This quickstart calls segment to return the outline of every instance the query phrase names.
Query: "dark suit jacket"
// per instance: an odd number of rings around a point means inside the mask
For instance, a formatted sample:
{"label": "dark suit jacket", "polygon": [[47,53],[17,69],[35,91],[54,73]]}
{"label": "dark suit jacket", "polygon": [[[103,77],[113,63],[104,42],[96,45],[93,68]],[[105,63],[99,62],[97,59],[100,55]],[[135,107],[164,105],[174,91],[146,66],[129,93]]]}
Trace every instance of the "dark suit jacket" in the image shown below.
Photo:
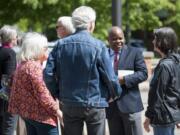
{"label": "dark suit jacket", "polygon": [[[142,98],[141,100],[140,92],[138,86],[138,84],[146,80],[148,76],[147,73],[147,69],[145,64],[143,54],[142,56],[142,51],[140,51],[140,49],[133,47],[127,46],[125,45],[122,49],[119,58],[119,62],[118,69],[121,70],[133,70],[134,72],[134,74],[128,75],[124,77],[125,81],[125,85],[122,85],[122,89],[123,89],[121,97],[117,100],[115,101],[119,110],[123,113],[133,113],[142,111],[143,109]],[[114,106],[110,104],[110,106],[108,110],[109,113],[106,115],[112,115]],[[113,62],[114,58],[114,53],[112,49],[109,49],[109,53],[112,60]]]}

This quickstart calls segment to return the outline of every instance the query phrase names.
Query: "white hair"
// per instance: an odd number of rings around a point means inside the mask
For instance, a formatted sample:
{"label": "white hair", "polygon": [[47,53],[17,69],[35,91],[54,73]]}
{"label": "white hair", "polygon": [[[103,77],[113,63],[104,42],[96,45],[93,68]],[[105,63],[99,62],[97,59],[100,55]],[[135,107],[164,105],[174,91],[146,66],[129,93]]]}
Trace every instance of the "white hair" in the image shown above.
{"label": "white hair", "polygon": [[18,55],[18,60],[21,61],[36,60],[40,59],[38,58],[44,54],[44,49],[47,48],[47,43],[48,45],[47,38],[45,36],[35,32],[29,32],[27,33],[26,33],[24,37],[22,39],[22,45],[21,50]]}
{"label": "white hair", "polygon": [[61,16],[63,17],[59,17],[57,23],[60,23],[66,30],[69,34],[71,34],[75,32],[75,29],[72,22],[72,18],[69,16]]}
{"label": "white hair", "polygon": [[80,6],[80,7],[75,9],[72,14],[72,20],[75,27],[76,28],[83,28],[87,29],[88,28],[88,24],[91,22],[95,22],[96,18],[96,14],[95,10],[90,7],[86,6]]}
{"label": "white hair", "polygon": [[13,38],[17,36],[17,29],[16,31],[15,27],[8,25],[4,25],[0,30],[0,40],[2,44],[5,43],[10,43],[13,39]]}

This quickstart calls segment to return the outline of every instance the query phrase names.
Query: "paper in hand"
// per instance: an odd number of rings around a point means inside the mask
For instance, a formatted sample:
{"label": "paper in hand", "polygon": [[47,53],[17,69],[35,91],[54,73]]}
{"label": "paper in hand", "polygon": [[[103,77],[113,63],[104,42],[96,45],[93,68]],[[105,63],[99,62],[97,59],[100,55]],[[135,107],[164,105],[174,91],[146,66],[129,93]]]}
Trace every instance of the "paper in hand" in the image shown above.
{"label": "paper in hand", "polygon": [[129,75],[134,73],[134,71],[132,70],[118,70],[118,77],[123,76]]}

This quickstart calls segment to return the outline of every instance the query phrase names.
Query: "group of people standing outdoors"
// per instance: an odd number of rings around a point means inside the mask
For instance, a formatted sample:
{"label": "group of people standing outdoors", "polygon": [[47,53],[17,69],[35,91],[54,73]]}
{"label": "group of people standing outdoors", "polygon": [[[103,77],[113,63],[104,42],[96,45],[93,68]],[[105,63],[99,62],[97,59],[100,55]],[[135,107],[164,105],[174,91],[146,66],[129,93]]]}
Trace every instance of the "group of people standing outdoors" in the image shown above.
{"label": "group of people standing outdoors", "polygon": [[[124,34],[121,28],[117,26],[110,28],[108,32],[108,37],[109,49],[105,43],[97,39],[92,36],[95,26],[96,14],[95,10],[87,6],[80,6],[73,11],[71,17],[65,16],[58,19],[56,28],[59,39],[53,44],[55,44],[51,52],[47,54],[48,44],[48,40],[44,35],[34,32],[29,32],[24,35],[21,40],[21,46],[17,56],[12,47],[17,44],[17,32],[12,26],[3,26],[0,30],[0,38],[1,42],[0,53],[0,72],[1,88],[3,85],[4,75],[8,76],[10,80],[6,86],[6,90],[10,90],[7,100],[0,98],[0,135],[12,135],[16,126],[16,122],[19,116],[24,120],[26,127],[27,135],[58,135],[58,123],[60,123],[62,128],[62,134],[67,135],[82,135],[85,122],[88,135],[105,135],[105,121],[107,117],[110,135],[143,135],[141,116],[141,111],[144,110],[138,84],[144,81],[148,78],[147,69],[141,49],[131,47],[125,44]],[[177,43],[177,37],[175,31],[169,27],[164,27],[155,30],[153,43],[155,51],[160,54],[161,59],[155,68],[150,83],[150,87],[148,101],[148,106],[145,114],[146,118],[143,126],[148,133],[150,130],[149,125],[153,126],[154,135],[174,135],[175,126],[180,129],[180,55],[176,53]],[[44,60],[46,63],[44,68],[43,66]]]}

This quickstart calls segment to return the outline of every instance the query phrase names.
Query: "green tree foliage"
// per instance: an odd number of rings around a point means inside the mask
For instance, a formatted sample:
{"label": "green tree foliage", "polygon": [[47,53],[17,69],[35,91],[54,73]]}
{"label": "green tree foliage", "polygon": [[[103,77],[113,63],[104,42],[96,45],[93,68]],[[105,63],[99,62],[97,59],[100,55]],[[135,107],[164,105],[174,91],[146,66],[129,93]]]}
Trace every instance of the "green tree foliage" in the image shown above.
{"label": "green tree foliage", "polygon": [[[107,37],[107,31],[111,26],[111,0],[0,0],[0,25],[8,24],[17,25],[21,30],[26,31],[31,31],[29,30],[35,31],[42,32],[47,34],[50,40],[56,38],[55,27],[58,16],[70,16],[72,11],[77,7],[81,5],[87,5],[92,7],[96,10],[97,14],[96,28],[94,34],[97,37],[105,41]],[[122,0],[122,22],[124,31],[128,20],[129,26],[132,31],[139,30],[151,31],[155,28],[162,26],[171,26],[177,30],[180,25],[180,0],[128,0],[128,10],[125,5],[127,0]],[[127,13],[128,12],[128,17]]]}

